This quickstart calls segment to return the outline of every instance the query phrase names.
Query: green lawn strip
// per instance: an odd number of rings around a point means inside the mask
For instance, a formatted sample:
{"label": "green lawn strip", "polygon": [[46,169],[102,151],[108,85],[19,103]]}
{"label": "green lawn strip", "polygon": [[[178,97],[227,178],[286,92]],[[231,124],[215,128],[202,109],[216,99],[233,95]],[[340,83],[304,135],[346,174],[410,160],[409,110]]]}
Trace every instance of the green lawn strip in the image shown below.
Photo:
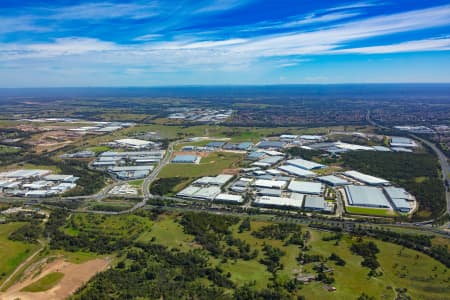
{"label": "green lawn strip", "polygon": [[18,222],[13,222],[15,223],[1,224],[0,225],[0,284],[9,275],[24,261],[31,255],[39,248],[39,244],[29,244],[21,242],[8,240],[8,237],[11,233],[24,225],[26,223]]}
{"label": "green lawn strip", "polygon": [[60,272],[53,272],[46,275],[40,279],[32,283],[21,290],[21,291],[28,292],[41,292],[49,290],[60,282],[64,276],[64,274]]}
{"label": "green lawn strip", "polygon": [[354,214],[366,215],[377,216],[390,217],[394,217],[396,213],[392,211],[392,210],[380,208],[372,208],[362,207],[350,206],[346,206],[345,210],[346,208],[347,213]]}

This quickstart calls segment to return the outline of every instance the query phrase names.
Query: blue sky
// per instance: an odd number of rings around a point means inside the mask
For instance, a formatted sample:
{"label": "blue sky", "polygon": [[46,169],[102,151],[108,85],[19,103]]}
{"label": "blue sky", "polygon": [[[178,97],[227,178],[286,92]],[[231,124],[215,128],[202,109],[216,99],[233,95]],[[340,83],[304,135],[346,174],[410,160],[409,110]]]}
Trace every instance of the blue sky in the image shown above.
{"label": "blue sky", "polygon": [[168,1],[158,0],[136,1],[21,0],[23,1],[0,1],[0,87],[105,86],[144,86],[177,85],[328,83],[407,82],[450,82],[450,2],[434,0],[421,1],[395,0],[328,1],[286,0],[224,0]]}

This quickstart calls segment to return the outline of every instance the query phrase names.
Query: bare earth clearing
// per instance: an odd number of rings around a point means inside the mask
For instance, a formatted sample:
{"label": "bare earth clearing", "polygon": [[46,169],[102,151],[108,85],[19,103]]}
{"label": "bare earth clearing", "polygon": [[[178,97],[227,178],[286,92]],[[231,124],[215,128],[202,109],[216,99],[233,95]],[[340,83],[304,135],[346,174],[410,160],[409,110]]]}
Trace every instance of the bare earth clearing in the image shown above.
{"label": "bare earth clearing", "polygon": [[[5,292],[0,294],[0,299],[3,300],[15,299],[28,300],[50,300],[65,299],[73,293],[97,273],[106,270],[110,263],[109,259],[95,259],[79,264],[68,262],[62,259],[58,259],[43,266],[42,272],[37,276],[33,277],[34,274],[30,274],[23,280],[13,285]],[[41,292],[23,292],[21,290],[32,283],[37,281],[52,272],[60,272],[64,274],[64,276],[60,282],[49,290]]]}

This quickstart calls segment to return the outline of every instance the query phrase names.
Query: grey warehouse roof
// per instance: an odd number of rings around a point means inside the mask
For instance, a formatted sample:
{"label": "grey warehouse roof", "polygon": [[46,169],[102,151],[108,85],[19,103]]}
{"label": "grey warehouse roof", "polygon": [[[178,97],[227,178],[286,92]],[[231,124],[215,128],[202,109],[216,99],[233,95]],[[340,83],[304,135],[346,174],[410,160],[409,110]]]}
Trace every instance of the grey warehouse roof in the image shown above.
{"label": "grey warehouse roof", "polygon": [[347,198],[349,205],[358,206],[368,207],[383,208],[392,208],[388,200],[380,188],[369,186],[361,186],[351,185],[345,187],[345,191],[347,196]]}

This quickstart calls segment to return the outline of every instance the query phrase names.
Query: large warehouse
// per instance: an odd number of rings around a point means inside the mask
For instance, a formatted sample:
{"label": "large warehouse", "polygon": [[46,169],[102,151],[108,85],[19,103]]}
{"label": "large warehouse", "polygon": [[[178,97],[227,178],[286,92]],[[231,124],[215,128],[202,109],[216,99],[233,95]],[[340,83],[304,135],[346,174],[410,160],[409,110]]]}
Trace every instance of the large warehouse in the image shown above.
{"label": "large warehouse", "polygon": [[298,167],[291,165],[282,165],[277,168],[289,174],[300,177],[313,177],[317,175],[315,173]]}
{"label": "large warehouse", "polygon": [[417,147],[417,145],[415,141],[409,138],[403,137],[397,137],[393,136],[392,138],[391,136],[391,141],[390,143],[391,147],[395,147],[410,148]]}
{"label": "large warehouse", "polygon": [[200,157],[195,155],[176,155],[174,159],[172,159],[172,163],[197,163],[200,161]]}
{"label": "large warehouse", "polygon": [[379,208],[392,208],[387,198],[381,189],[376,187],[370,186],[362,186],[350,185],[345,187],[345,191],[347,199],[349,205],[354,206],[368,207]]}
{"label": "large warehouse", "polygon": [[318,195],[322,193],[322,184],[317,182],[299,181],[293,181],[295,180],[291,181],[288,187],[288,190],[293,192],[300,193],[309,194],[313,194]]}
{"label": "large warehouse", "polygon": [[391,187],[385,187],[384,190],[386,194],[391,201],[395,208],[397,210],[401,212],[409,212],[411,209],[412,203],[410,202],[414,201],[414,197],[405,190],[402,188],[395,187],[389,186]]}
{"label": "large warehouse", "polygon": [[304,195],[298,194],[292,194],[294,195],[289,198],[285,197],[273,197],[267,196],[257,197],[253,204],[256,206],[260,206],[272,208],[289,208],[300,209],[302,208]]}
{"label": "large warehouse", "polygon": [[350,184],[350,182],[346,180],[341,178],[334,175],[326,175],[328,176],[323,176],[316,178],[319,180],[329,185],[334,186],[342,186]]}
{"label": "large warehouse", "polygon": [[343,173],[343,174],[356,180],[364,183],[370,185],[387,185],[390,183],[387,180],[369,175],[356,171],[347,171]]}
{"label": "large warehouse", "polygon": [[285,162],[289,165],[290,165],[306,170],[311,170],[325,168],[326,166],[315,162],[302,159],[291,159],[293,160],[288,160]]}

